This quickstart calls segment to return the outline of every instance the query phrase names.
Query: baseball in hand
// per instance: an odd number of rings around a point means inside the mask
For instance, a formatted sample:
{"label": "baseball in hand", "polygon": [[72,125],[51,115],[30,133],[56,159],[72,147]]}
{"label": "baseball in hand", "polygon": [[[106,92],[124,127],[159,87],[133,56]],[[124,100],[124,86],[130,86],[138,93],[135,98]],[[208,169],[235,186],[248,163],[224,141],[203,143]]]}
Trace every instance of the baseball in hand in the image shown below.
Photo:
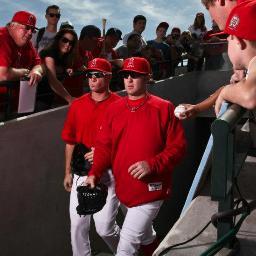
{"label": "baseball in hand", "polygon": [[174,114],[177,118],[182,119],[180,118],[184,117],[184,113],[186,110],[185,106],[183,105],[179,105],[175,108],[174,113]]}

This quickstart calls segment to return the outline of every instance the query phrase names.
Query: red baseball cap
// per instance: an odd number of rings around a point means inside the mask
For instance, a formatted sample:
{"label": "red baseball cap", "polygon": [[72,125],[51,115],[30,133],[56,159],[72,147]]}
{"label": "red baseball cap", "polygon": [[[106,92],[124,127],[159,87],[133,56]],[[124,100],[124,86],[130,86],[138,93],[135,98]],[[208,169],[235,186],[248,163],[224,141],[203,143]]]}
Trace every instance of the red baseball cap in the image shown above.
{"label": "red baseball cap", "polygon": [[256,41],[256,28],[255,24],[256,10],[256,1],[244,1],[233,8],[228,18],[225,29],[224,28],[224,33],[231,35],[234,35],[240,38],[252,41]]}
{"label": "red baseball cap", "polygon": [[124,61],[122,70],[120,72],[130,71],[143,74],[150,74],[151,72],[150,64],[149,63],[145,58],[137,57],[130,57],[132,58],[128,58]]}
{"label": "red baseball cap", "polygon": [[225,30],[219,33],[213,34],[212,33],[211,37],[225,34],[231,35],[234,35],[245,40],[256,41],[256,28],[255,24],[256,10],[256,1],[240,1],[240,3],[234,7],[231,11],[226,23]]}
{"label": "red baseball cap", "polygon": [[88,67],[86,71],[99,71],[103,72],[112,73],[112,67],[110,62],[105,59],[101,58],[96,58],[92,60],[88,63]]}
{"label": "red baseball cap", "polygon": [[16,22],[21,24],[26,25],[33,27],[35,27],[36,23],[36,19],[35,15],[29,12],[25,11],[19,11],[15,13],[12,19],[12,22]]}

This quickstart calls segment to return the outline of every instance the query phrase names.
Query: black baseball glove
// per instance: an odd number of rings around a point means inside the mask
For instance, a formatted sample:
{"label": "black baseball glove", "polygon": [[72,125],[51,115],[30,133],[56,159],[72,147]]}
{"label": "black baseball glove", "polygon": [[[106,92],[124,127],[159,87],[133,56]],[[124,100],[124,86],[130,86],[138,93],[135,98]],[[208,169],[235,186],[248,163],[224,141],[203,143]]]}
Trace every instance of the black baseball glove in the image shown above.
{"label": "black baseball glove", "polygon": [[89,169],[90,171],[91,166],[90,162],[84,158],[84,155],[90,151],[91,150],[84,145],[85,144],[80,143],[78,144],[76,144],[73,151],[71,162],[71,167],[72,173],[73,173],[80,176],[84,176],[88,175]]}
{"label": "black baseball glove", "polygon": [[81,216],[82,215],[88,215],[93,214],[101,210],[104,206],[106,202],[107,195],[108,193],[107,186],[103,184],[98,184],[95,188],[91,188],[87,186],[78,186],[77,189],[78,205],[76,209],[78,214]]}

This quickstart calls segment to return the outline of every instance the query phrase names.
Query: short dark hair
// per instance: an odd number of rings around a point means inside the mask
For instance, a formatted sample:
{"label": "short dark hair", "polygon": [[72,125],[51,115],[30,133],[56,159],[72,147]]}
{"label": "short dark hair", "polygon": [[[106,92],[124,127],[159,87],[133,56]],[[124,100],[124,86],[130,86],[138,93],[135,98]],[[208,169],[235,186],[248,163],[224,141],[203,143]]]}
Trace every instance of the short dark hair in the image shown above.
{"label": "short dark hair", "polygon": [[147,21],[145,16],[141,15],[136,15],[133,20],[133,23],[136,23],[140,20],[144,20],[146,22]]}
{"label": "short dark hair", "polygon": [[46,10],[46,14],[48,14],[49,9],[53,9],[60,10],[59,6],[55,5],[51,5],[47,7]]}
{"label": "short dark hair", "polygon": [[99,28],[93,25],[86,25],[88,26],[84,26],[81,31],[80,34],[79,40],[81,40],[85,38],[86,37],[92,38],[93,37],[99,37],[101,36],[101,32]]}

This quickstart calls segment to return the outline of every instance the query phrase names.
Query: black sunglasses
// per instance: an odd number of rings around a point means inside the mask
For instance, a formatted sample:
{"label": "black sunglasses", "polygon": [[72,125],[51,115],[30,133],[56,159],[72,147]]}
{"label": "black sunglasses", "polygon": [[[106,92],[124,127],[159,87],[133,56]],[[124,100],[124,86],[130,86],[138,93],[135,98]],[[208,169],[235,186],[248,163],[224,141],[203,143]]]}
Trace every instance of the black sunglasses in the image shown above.
{"label": "black sunglasses", "polygon": [[25,30],[29,31],[30,29],[32,33],[36,33],[37,28],[33,27],[33,26],[21,24],[22,25],[24,26]]}
{"label": "black sunglasses", "polygon": [[61,15],[62,14],[49,13],[48,14],[51,18],[55,17],[59,19]]}
{"label": "black sunglasses", "polygon": [[103,72],[91,71],[93,72],[88,72],[86,75],[87,78],[101,78],[105,77],[105,74]]}
{"label": "black sunglasses", "polygon": [[122,75],[123,78],[128,79],[129,75],[132,79],[136,79],[140,77],[144,76],[146,75],[134,72],[123,72]]}
{"label": "black sunglasses", "polygon": [[61,41],[62,43],[66,44],[67,43],[72,46],[74,45],[74,41],[72,40],[67,39],[69,38],[63,37],[62,36]]}

